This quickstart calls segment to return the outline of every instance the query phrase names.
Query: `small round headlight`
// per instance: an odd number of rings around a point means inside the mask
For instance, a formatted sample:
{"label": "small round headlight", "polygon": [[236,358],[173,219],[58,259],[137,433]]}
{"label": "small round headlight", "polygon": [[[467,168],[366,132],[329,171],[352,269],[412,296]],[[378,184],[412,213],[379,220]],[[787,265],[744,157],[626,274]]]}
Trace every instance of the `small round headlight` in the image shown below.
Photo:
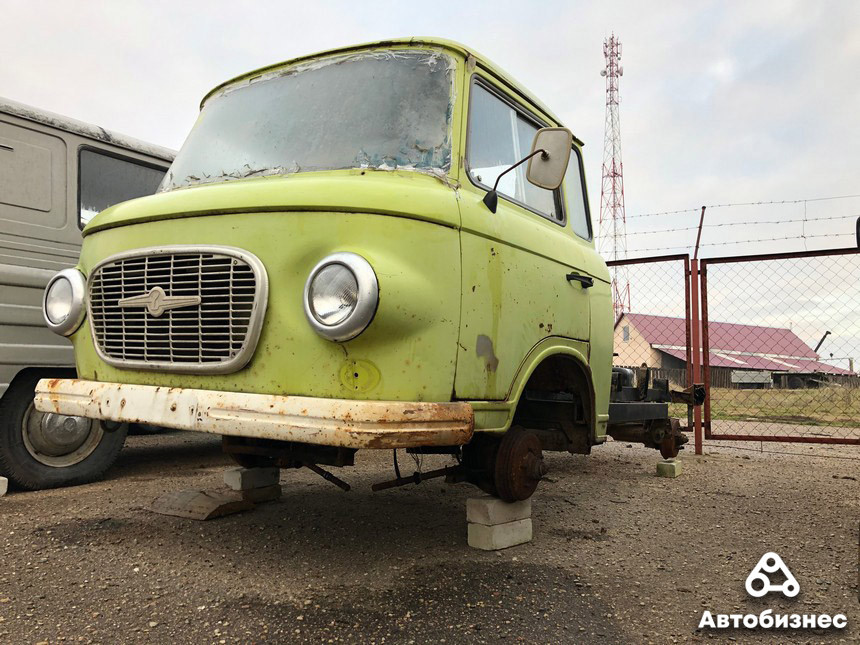
{"label": "small round headlight", "polygon": [[77,269],[64,269],[51,278],[44,292],[43,307],[43,316],[48,327],[57,334],[67,336],[74,332],[80,325],[84,317],[85,278]]}
{"label": "small round headlight", "polygon": [[66,320],[71,312],[72,306],[72,288],[70,282],[65,277],[61,277],[53,282],[51,286],[47,291],[45,298],[45,313],[49,321],[55,324],[60,324]]}
{"label": "small round headlight", "polygon": [[358,286],[356,278],[350,269],[344,265],[339,263],[327,265],[318,272],[311,283],[309,295],[312,313],[319,322],[329,327],[339,324],[352,315],[358,300]]}
{"label": "small round headlight", "polygon": [[330,255],[314,267],[307,280],[304,292],[304,308],[311,326],[321,335],[329,340],[346,341],[358,336],[370,323],[375,313],[378,301],[378,282],[374,271],[365,259],[354,253],[342,252]]}

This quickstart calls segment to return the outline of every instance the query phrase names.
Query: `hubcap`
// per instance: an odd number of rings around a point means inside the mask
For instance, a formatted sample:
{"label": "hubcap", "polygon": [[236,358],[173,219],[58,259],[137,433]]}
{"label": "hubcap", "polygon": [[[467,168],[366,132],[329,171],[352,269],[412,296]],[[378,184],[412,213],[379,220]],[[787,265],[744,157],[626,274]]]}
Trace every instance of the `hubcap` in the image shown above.
{"label": "hubcap", "polygon": [[52,467],[66,467],[78,463],[90,455],[98,445],[103,435],[103,431],[97,421],[80,417],[38,412],[31,403],[24,416],[22,427],[23,442],[30,455],[39,462]]}
{"label": "hubcap", "polygon": [[495,472],[495,484],[500,498],[509,502],[528,499],[534,492],[538,484],[547,471],[543,458],[540,440],[535,433],[518,427],[513,427],[503,437],[496,457]]}

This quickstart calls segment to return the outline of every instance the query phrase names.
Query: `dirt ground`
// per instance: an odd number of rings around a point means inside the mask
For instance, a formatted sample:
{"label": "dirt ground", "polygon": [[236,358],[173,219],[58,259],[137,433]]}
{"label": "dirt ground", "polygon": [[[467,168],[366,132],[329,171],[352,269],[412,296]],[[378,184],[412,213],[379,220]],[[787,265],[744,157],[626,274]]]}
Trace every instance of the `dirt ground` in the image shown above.
{"label": "dirt ground", "polygon": [[[356,468],[336,471],[354,486],[347,494],[308,471],[283,471],[283,499],[243,514],[206,522],[160,516],[145,509],[155,497],[170,490],[219,487],[227,461],[214,438],[191,434],[132,437],[108,480],[91,485],[36,493],[12,492],[0,501],[0,643],[77,642],[266,643],[289,642],[419,643],[430,642],[630,643],[705,642],[858,642],[858,522],[860,515],[860,452],[849,448],[765,445],[764,450],[802,452],[802,456],[757,452],[759,445],[708,446],[703,458],[682,453],[683,475],[674,481],[655,477],[656,452],[618,442],[597,448],[591,456],[549,455],[550,474],[533,499],[534,541],[497,553],[478,552],[466,546],[465,500],[477,491],[466,485],[448,486],[438,481],[372,494],[369,484],[391,477],[390,453],[358,453]],[[696,630],[702,613],[757,613],[768,608],[781,613],[846,613],[850,622],[846,630],[802,631]],[[743,581],[764,552],[777,551],[800,583],[800,595],[792,600],[775,593],[758,600],[747,597]],[[442,458],[425,458],[425,470],[441,465]]]}

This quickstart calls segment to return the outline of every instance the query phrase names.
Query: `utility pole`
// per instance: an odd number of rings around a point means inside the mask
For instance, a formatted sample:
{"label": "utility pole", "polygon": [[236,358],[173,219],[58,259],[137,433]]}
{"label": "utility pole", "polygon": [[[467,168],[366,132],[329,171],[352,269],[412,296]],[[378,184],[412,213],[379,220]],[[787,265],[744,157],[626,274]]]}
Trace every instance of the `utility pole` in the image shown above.
{"label": "utility pole", "polygon": [[[607,260],[627,259],[626,218],[624,196],[619,106],[619,80],[623,73],[621,62],[621,42],[612,34],[604,43],[605,68],[600,73],[606,80],[605,136],[603,160],[599,225],[599,251]],[[613,305],[616,321],[625,312],[629,312],[631,308],[629,273],[626,265],[611,268]]]}

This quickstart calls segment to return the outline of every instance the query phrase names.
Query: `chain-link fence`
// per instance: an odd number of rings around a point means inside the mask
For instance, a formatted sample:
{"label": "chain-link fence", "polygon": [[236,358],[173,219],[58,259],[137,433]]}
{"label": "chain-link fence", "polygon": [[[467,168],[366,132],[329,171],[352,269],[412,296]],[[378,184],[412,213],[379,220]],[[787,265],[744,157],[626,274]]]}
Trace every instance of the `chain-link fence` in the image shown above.
{"label": "chain-link fence", "polygon": [[706,438],[720,439],[860,444],[860,249],[706,259],[701,264],[702,342],[703,373],[708,395],[704,409]]}
{"label": "chain-link fence", "polygon": [[[634,368],[635,379],[639,379],[642,373],[637,367],[648,366],[651,379],[668,379],[670,388],[679,390],[687,388],[693,381],[691,354],[690,280],[690,262],[688,254],[680,254],[608,262],[614,289],[621,294],[627,294],[628,299],[621,310],[617,309],[614,333],[614,366]],[[684,404],[670,404],[670,414],[681,419],[689,427],[693,425],[692,409]]]}

